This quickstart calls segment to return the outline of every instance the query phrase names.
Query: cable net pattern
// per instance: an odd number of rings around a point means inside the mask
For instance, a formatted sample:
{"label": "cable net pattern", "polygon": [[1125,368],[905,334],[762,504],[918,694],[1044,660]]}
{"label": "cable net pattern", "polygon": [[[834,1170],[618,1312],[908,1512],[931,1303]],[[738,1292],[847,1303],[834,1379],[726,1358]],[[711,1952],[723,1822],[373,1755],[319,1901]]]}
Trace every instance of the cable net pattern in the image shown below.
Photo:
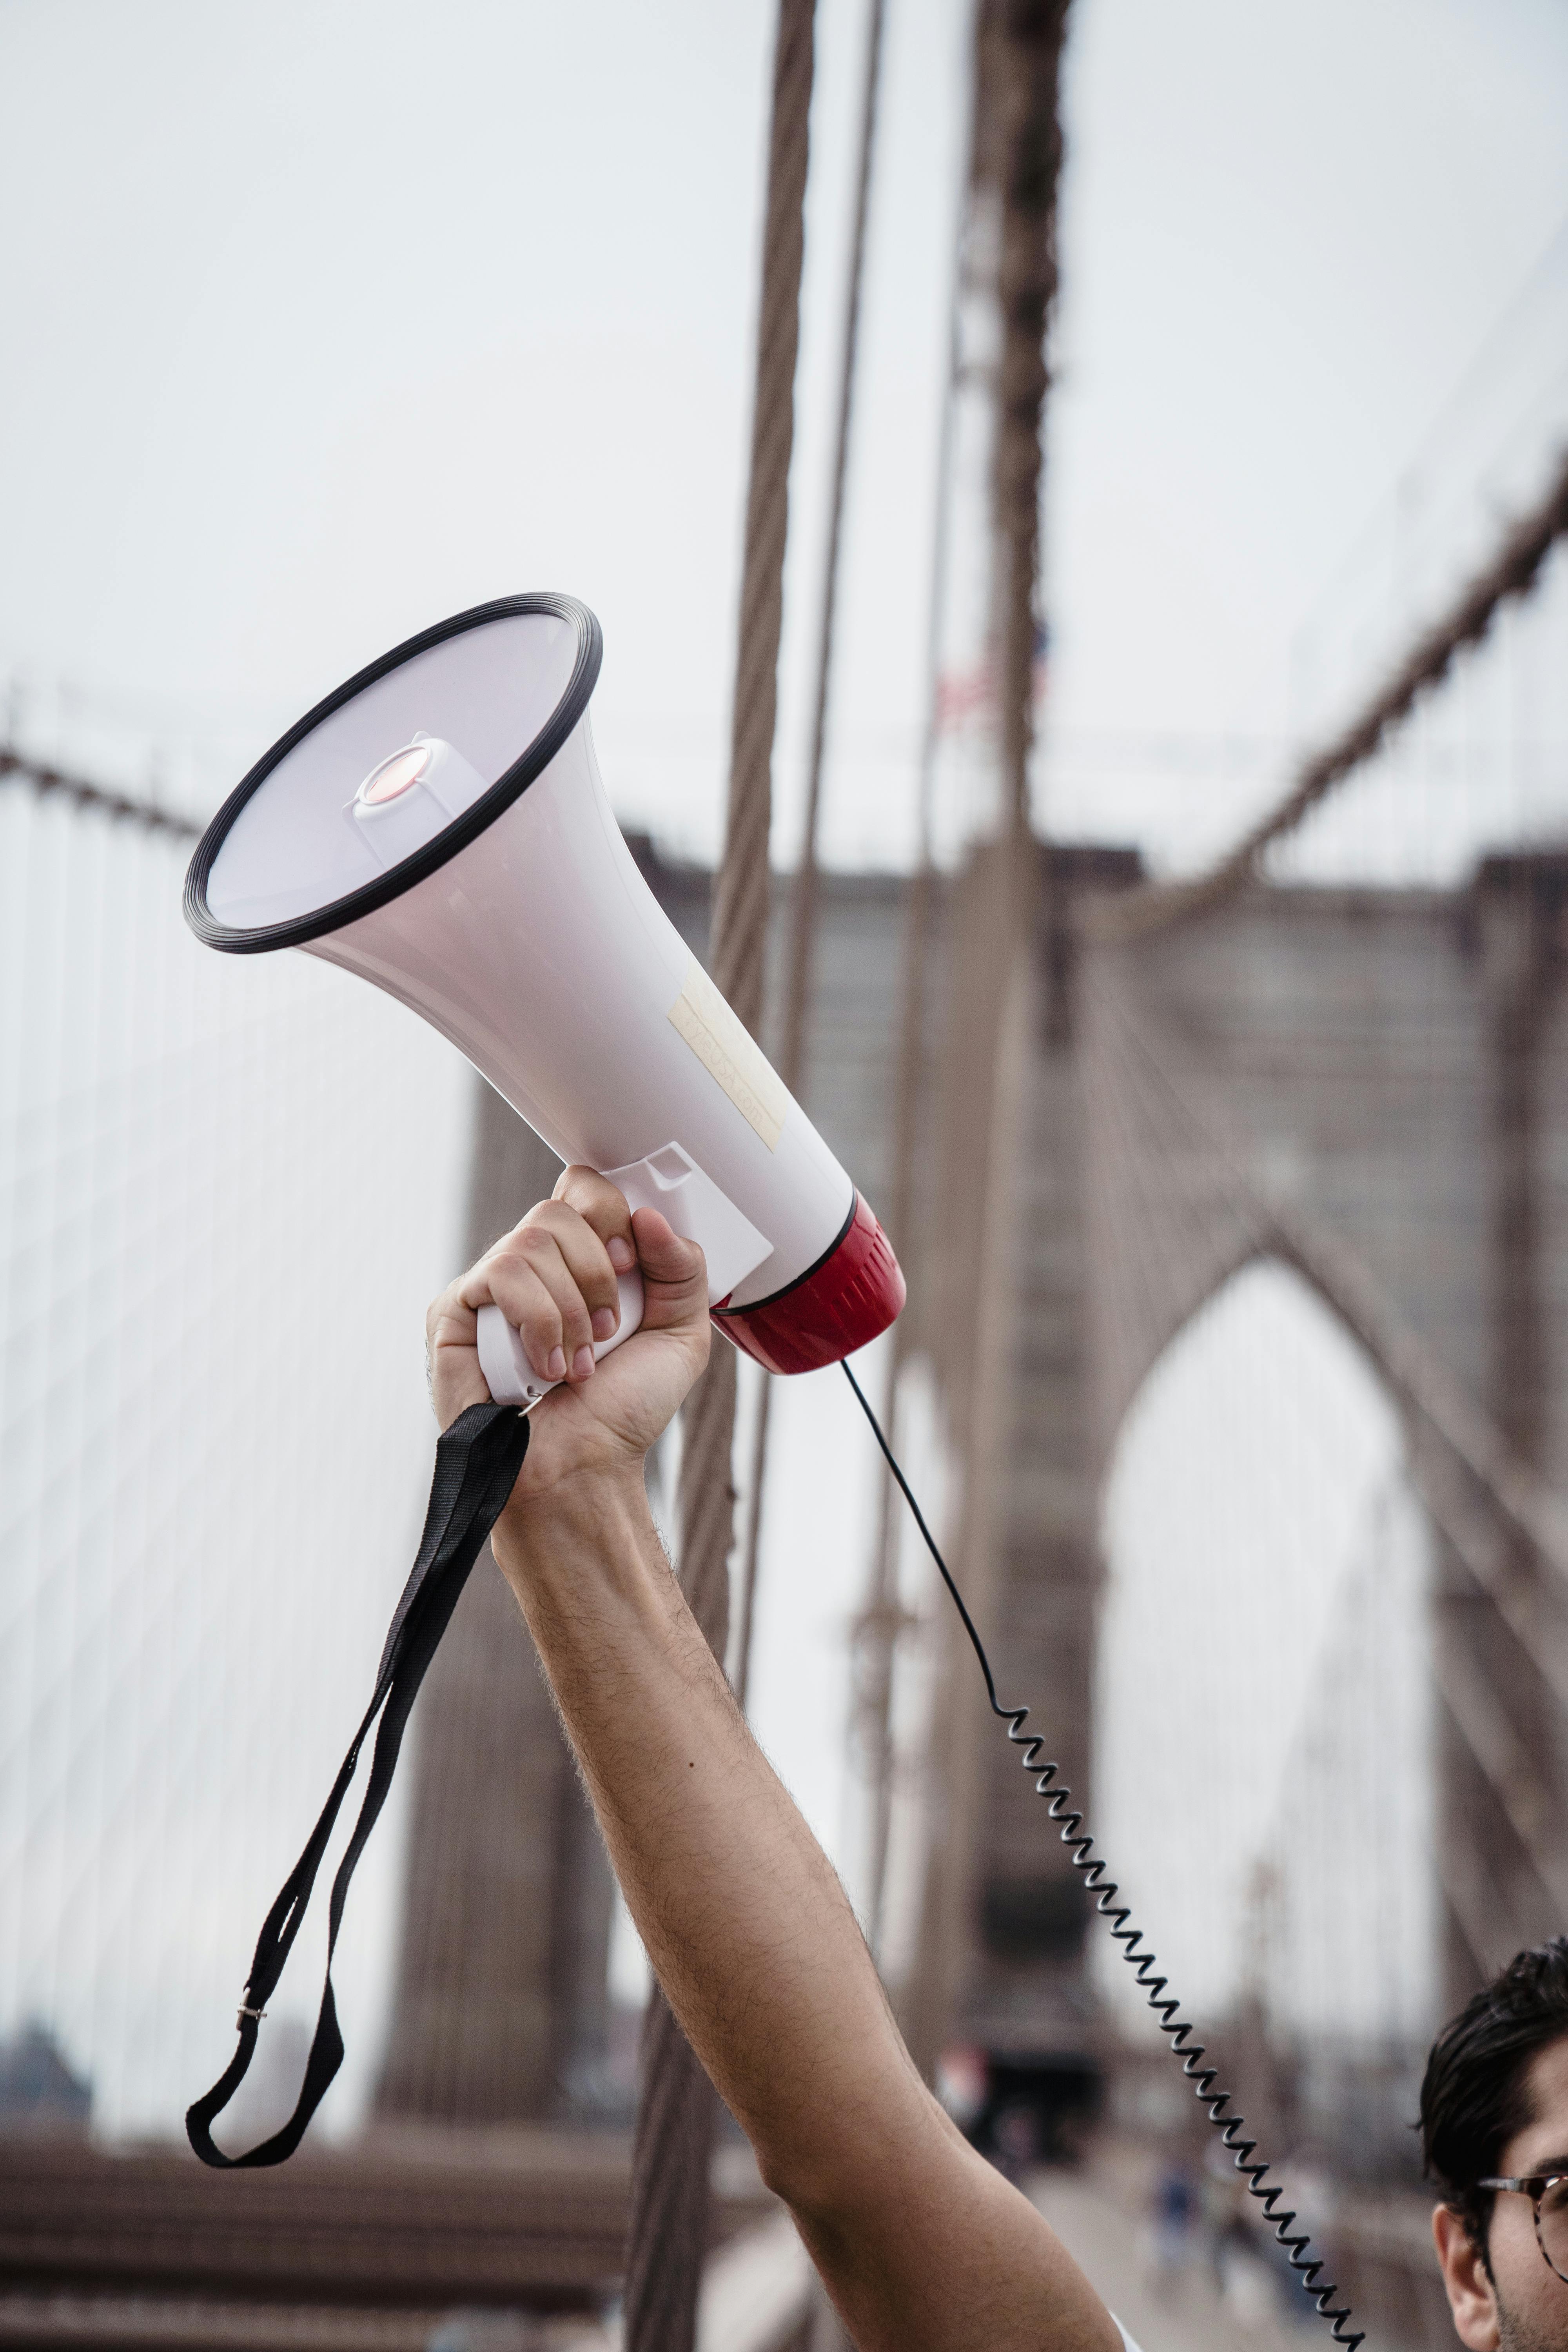
{"label": "cable net pattern", "polygon": [[[226,2062],[253,1930],[298,1848],[356,1718],[417,1531],[433,1445],[423,1367],[423,1306],[454,1265],[468,1143],[469,1079],[457,1055],[378,993],[304,956],[225,960],[197,947],[179,917],[185,844],[33,792],[18,780],[0,791],[0,2037],[39,2023],[92,2092],[94,2125],[111,2134],[175,2131],[187,2099]],[[365,2096],[389,1969],[399,1831],[390,1818],[365,1859],[338,1972],[352,2053],[331,2112],[342,2124]],[[274,2066],[285,2069],[320,1986],[321,1949],[307,1935],[273,2010]]]}

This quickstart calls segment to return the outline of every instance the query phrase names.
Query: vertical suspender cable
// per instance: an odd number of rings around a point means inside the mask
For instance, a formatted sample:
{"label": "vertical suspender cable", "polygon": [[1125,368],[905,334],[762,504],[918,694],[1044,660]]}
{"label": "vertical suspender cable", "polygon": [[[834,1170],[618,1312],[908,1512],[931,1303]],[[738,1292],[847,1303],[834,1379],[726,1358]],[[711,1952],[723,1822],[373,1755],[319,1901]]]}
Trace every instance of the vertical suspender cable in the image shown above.
{"label": "vertical suspender cable", "polygon": [[[760,1024],[769,895],[771,779],[791,455],[814,51],[814,0],[780,0],[774,59],[757,354],[725,842],[713,902],[709,963],[717,984],[754,1034]],[[714,2095],[657,1985],[645,2017],[626,2284],[626,2352],[692,2352],[700,2267],[707,2249]],[[721,1344],[687,1406],[681,1480],[681,1579],[689,1604],[710,1647],[723,1658],[728,1625],[728,1563],[734,1519],[731,1462],[735,1391],[735,1352]]]}
{"label": "vertical suspender cable", "polygon": [[[820,795],[829,693],[842,526],[858,351],[859,320],[886,0],[870,0],[865,59],[855,205],[847,289],[836,438],[819,623],[813,730],[802,845],[793,889],[784,1024],[779,1061],[780,1073],[793,1093],[801,1090],[809,1007],[815,928]],[[765,1376],[758,1402],[749,1486],[736,1683],[742,1706],[746,1704],[772,1382]]]}
{"label": "vertical suspender cable", "polygon": [[996,110],[1000,221],[997,290],[1002,329],[994,470],[994,526],[998,543],[1004,831],[1020,849],[1029,835],[1028,782],[1037,643],[1043,417],[1049,380],[1045,340],[1057,289],[1056,202],[1063,143],[1058,107],[1060,62],[1068,0],[1030,0],[996,14],[991,70],[992,101]]}
{"label": "vertical suspender cable", "polygon": [[[942,632],[952,502],[952,458],[961,354],[961,279],[968,205],[968,169],[959,196],[950,301],[946,371],[939,427],[927,616],[926,709],[918,776],[917,857],[905,914],[900,1038],[895,1084],[889,1228],[905,1264],[909,1265],[913,1210],[912,1183],[924,1026],[925,964],[933,875],[932,843],[935,773],[940,744]],[[856,1627],[860,1730],[868,1752],[873,1805],[871,1849],[867,1892],[868,1940],[874,1957],[880,1958],[892,1786],[890,1728],[892,1670],[898,1623],[894,1488],[890,1474],[882,1479],[870,1593]],[[907,1343],[906,1317],[892,1328],[885,1404],[886,1426],[896,1433],[896,1391]]]}
{"label": "vertical suspender cable", "polygon": [[[983,0],[975,20],[975,193],[994,206],[997,352],[992,479],[994,630],[998,640],[999,837],[974,859],[967,985],[953,992],[948,1084],[961,1072],[975,1159],[965,1178],[972,1211],[963,1255],[944,1234],[953,1309],[968,1317],[967,1330],[949,1332],[950,1362],[968,1357],[963,1393],[951,1388],[966,1500],[964,1582],[983,1623],[994,1609],[1001,1555],[997,1518],[1005,1465],[1016,1298],[1011,1225],[1026,1060],[1027,1006],[1042,861],[1030,832],[1028,793],[1037,609],[1042,422],[1048,381],[1045,341],[1056,282],[1056,197],[1062,142],[1058,114],[1059,68],[1069,0]],[[979,1729],[963,1697],[956,1654],[948,1664],[952,1706],[939,1705],[931,1724],[932,1759],[947,1793],[946,1820],[928,1849],[921,1947],[903,2000],[914,2060],[929,2075],[970,1972],[975,1879],[986,1865],[965,1837],[978,1800]]]}

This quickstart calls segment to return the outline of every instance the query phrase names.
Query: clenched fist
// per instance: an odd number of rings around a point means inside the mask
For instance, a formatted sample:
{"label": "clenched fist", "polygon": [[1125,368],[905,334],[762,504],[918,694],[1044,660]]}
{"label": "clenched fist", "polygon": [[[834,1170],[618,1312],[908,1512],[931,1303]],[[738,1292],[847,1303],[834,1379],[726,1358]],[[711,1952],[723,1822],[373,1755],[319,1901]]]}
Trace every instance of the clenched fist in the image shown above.
{"label": "clenched fist", "polygon": [[[468,1406],[489,1397],[477,1350],[477,1310],[493,1303],[519,1331],[531,1365],[541,1378],[563,1382],[534,1408],[528,1455],[502,1522],[563,1483],[637,1470],[707,1362],[710,1337],[704,1259],[698,1245],[680,1239],[657,1210],[630,1211],[621,1193],[590,1168],[565,1169],[551,1201],[541,1203],[431,1305],[426,1320],[433,1404],[443,1431]],[[633,1337],[595,1366],[592,1343],[612,1336],[618,1320],[617,1273],[639,1265],[647,1299],[642,1325]]]}

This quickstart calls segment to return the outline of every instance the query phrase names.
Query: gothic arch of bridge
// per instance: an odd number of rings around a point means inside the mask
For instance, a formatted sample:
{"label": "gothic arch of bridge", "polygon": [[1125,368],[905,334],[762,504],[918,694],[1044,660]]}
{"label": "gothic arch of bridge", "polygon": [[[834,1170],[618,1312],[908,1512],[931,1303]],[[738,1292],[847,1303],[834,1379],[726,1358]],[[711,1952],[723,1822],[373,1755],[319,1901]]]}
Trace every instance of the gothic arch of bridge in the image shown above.
{"label": "gothic arch of bridge", "polygon": [[[1037,910],[1018,965],[988,997],[997,1053],[990,1129],[1009,1156],[991,1218],[1015,1243],[994,1340],[1006,1369],[989,1407],[976,1404],[976,1347],[952,1337],[954,1306],[985,1255],[954,1257],[980,1098],[972,1068],[942,1088],[951,1108],[930,1296],[944,1304],[927,1329],[966,1474],[963,1566],[1007,1667],[1093,1817],[1090,1697],[1098,1627],[1100,1491],[1117,1433],[1143,1379],[1192,1316],[1247,1261],[1267,1254],[1291,1265],[1363,1346],[1404,1413],[1411,1470],[1438,1535],[1434,1664],[1440,1705],[1439,1844],[1447,1916],[1442,1975],[1457,1992],[1507,1949],[1567,1917],[1568,1525],[1554,1496],[1568,1474],[1568,1301],[1555,1271],[1568,1253],[1568,1008],[1560,987],[1567,861],[1554,856],[1489,860],[1456,891],[1248,887],[1180,924],[1121,938],[1091,919],[1098,894],[1136,881],[1133,860],[1058,849],[1043,859]],[[1084,1910],[1030,1790],[968,1701],[958,1657],[937,1776],[953,1791],[934,1834],[925,1947],[947,1984],[917,1988],[911,2011],[938,2032],[942,2013],[990,2046],[1067,2051],[1093,2037],[1080,1993]],[[973,874],[953,894],[947,997],[974,1054],[977,977],[994,956],[994,891]]]}
{"label": "gothic arch of bridge", "polygon": [[[1402,1415],[1386,1377],[1321,1289],[1277,1255],[1259,1254],[1233,1274],[1177,1333],[1131,1403],[1105,1475],[1102,1518],[1108,1568],[1095,1663],[1094,1824],[1190,2011],[1210,2028],[1267,1981],[1268,2019],[1283,2040],[1402,2065],[1436,2010],[1437,1873],[1432,1838],[1431,1520],[1405,1473]],[[1086,1958],[1110,2013],[1137,2028],[1142,1999],[1104,1936],[1091,1933]],[[1378,2134],[1399,2172],[1406,2096]],[[1300,2137],[1300,2122],[1268,2132],[1270,2146]]]}
{"label": "gothic arch of bridge", "polygon": [[1389,1352],[1394,1322],[1480,1405],[1488,1402],[1495,1286],[1487,1246],[1495,1178],[1489,1038],[1474,906],[1467,899],[1420,891],[1255,890],[1194,925],[1127,946],[1086,947],[1077,969],[1075,1042],[1081,1092],[1095,1444],[1102,1462],[1133,1392],[1175,1333],[1231,1272],[1262,1251],[1292,1263],[1377,1360]]}

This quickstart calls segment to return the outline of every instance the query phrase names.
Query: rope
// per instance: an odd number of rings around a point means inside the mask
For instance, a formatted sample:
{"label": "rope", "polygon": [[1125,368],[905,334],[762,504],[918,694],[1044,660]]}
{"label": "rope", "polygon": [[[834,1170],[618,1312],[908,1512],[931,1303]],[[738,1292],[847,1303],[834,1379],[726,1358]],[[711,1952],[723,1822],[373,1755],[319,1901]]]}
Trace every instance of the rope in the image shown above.
{"label": "rope", "polygon": [[844,504],[856,370],[885,1],[872,0],[867,41],[856,196],[847,299],[828,529],[821,600],[813,730],[802,845],[793,894],[791,942],[780,1073],[793,1091],[798,1085],[803,1066],[815,921],[820,792],[829,695]]}
{"label": "rope", "polygon": [[[804,240],[803,215],[814,61],[814,0],[780,0],[775,53],[753,415],[724,853],[714,889],[710,960],[712,979],[754,1035],[760,1026],[769,898],[771,786]],[[641,2086],[634,2152],[626,2299],[626,2352],[693,2352],[699,2279],[707,2242],[715,2096],[657,1985],[643,2023]],[[728,1626],[728,1564],[733,1531],[734,1353],[718,1346],[683,1414],[681,1580],[703,1635],[722,1660]]]}
{"label": "rope", "polygon": [[109,788],[65,772],[32,758],[11,746],[0,745],[0,782],[12,779],[30,784],[40,797],[58,793],[70,799],[79,807],[139,824],[149,832],[163,832],[178,839],[195,840],[203,829],[195,821],[165,809],[152,801]]}
{"label": "rope", "polygon": [[1484,1502],[1479,1508],[1465,1485],[1465,1467],[1440,1442],[1412,1444],[1408,1460],[1413,1484],[1460,1565],[1494,1606],[1568,1717],[1568,1636],[1561,1626],[1547,1627],[1535,1605],[1535,1590],[1518,1576],[1516,1549],[1502,1530],[1510,1525],[1483,1487]]}
{"label": "rope", "polygon": [[768,904],[772,751],[774,735],[789,472],[792,451],[810,101],[814,58],[814,0],[780,0],[759,325],[757,375],[751,455],[724,856],[715,888],[710,947],[710,971],[718,986],[753,1035],[760,1030]]}
{"label": "rope", "polygon": [[1063,145],[1058,101],[1060,58],[1068,12],[1067,0],[1016,0],[995,13],[990,37],[982,43],[983,100],[1002,126],[997,174],[1002,206],[997,293],[1002,329],[994,465],[994,520],[1001,551],[1002,656],[1001,696],[1003,778],[1008,825],[1020,837],[1028,830],[1028,757],[1032,743],[1038,572],[1042,417],[1049,380],[1045,345],[1047,322],[1057,289],[1056,197]]}
{"label": "rope", "polygon": [[1307,760],[1284,799],[1208,873],[1190,881],[1151,885],[1084,908],[1082,920],[1094,938],[1110,940],[1143,936],[1208,911],[1257,877],[1265,849],[1297,828],[1310,810],[1380,750],[1388,733],[1408,716],[1418,696],[1442,680],[1459,650],[1480,642],[1504,603],[1529,593],[1555,542],[1568,532],[1568,458],[1566,455],[1542,500],[1508,530],[1490,561],[1465,585],[1447,613],[1417,639],[1370,701],[1329,745]]}
{"label": "rope", "polygon": [[1432,1645],[1432,1675],[1439,1696],[1473,1762],[1487,1783],[1547,1898],[1548,1911],[1557,1919],[1568,1915],[1568,1856],[1551,1798],[1535,1759],[1492,1683],[1473,1655],[1439,1631]]}
{"label": "rope", "polygon": [[[642,2032],[640,2094],[625,2297],[627,2347],[671,2347],[671,2352],[691,2352],[701,2271],[709,2242],[710,2172],[716,2116],[715,2094],[661,1993],[651,1995]],[[645,2150],[658,2151],[651,2182]]]}
{"label": "rope", "polygon": [[[942,620],[948,572],[953,488],[952,454],[962,354],[960,298],[968,211],[967,188],[958,208],[952,271],[945,377],[939,430],[927,616],[926,708],[918,785],[918,856],[905,912],[900,1023],[893,1111],[893,1158],[888,1227],[908,1268],[913,1222],[912,1181],[922,1078],[921,1050],[925,1028],[925,969],[934,880],[932,840],[935,780],[941,734]],[[891,1479],[881,1480],[870,1595],[853,1630],[860,1738],[868,1754],[873,1808],[868,1880],[868,1942],[874,1957],[880,1953],[891,1818],[893,1757],[890,1724],[894,1649],[906,1620],[897,1605],[897,1560]],[[894,1427],[898,1383],[910,1343],[908,1313],[895,1321],[890,1339],[885,1411],[889,1427]]]}
{"label": "rope", "polygon": [[[820,791],[826,737],[839,564],[886,0],[872,0],[867,37],[855,205],[846,302],[837,426],[818,638],[813,729],[802,845],[793,887],[785,1004],[779,1068],[787,1087],[798,1097],[803,1074],[816,925]],[[737,1695],[743,1710],[747,1697],[772,1393],[772,1381],[763,1381],[752,1442],[742,1586],[742,1613],[737,1654]]]}
{"label": "rope", "polygon": [[[1057,286],[1056,195],[1063,144],[1057,101],[1068,0],[1009,0],[977,10],[974,182],[994,194],[997,215],[995,302],[1001,333],[992,480],[996,604],[1000,615],[1001,825],[984,889],[991,909],[980,937],[964,928],[952,953],[961,984],[950,1017],[949,1133],[957,1141],[956,1103],[966,1097],[973,1116],[963,1145],[977,1165],[965,1196],[982,1201],[972,1265],[961,1250],[947,1271],[945,1354],[972,1356],[967,1378],[944,1364],[942,1381],[949,1398],[961,1397],[965,1425],[955,1433],[973,1504],[964,1535],[969,1580],[985,1607],[997,1575],[1000,1540],[986,1461],[1002,1441],[1000,1406],[1017,1300],[1003,1250],[1021,1108],[1027,962],[1042,884],[1049,871],[1029,833],[1028,761],[1033,731],[1042,417],[1049,379],[1044,341]],[[922,2072],[933,2063],[955,1998],[967,1936],[968,1875],[953,1830],[945,1832],[927,1877],[926,1928],[910,2010],[911,2053]],[[942,1736],[950,1745],[948,1822],[963,1821],[976,1763],[963,1716],[955,1712]]]}

